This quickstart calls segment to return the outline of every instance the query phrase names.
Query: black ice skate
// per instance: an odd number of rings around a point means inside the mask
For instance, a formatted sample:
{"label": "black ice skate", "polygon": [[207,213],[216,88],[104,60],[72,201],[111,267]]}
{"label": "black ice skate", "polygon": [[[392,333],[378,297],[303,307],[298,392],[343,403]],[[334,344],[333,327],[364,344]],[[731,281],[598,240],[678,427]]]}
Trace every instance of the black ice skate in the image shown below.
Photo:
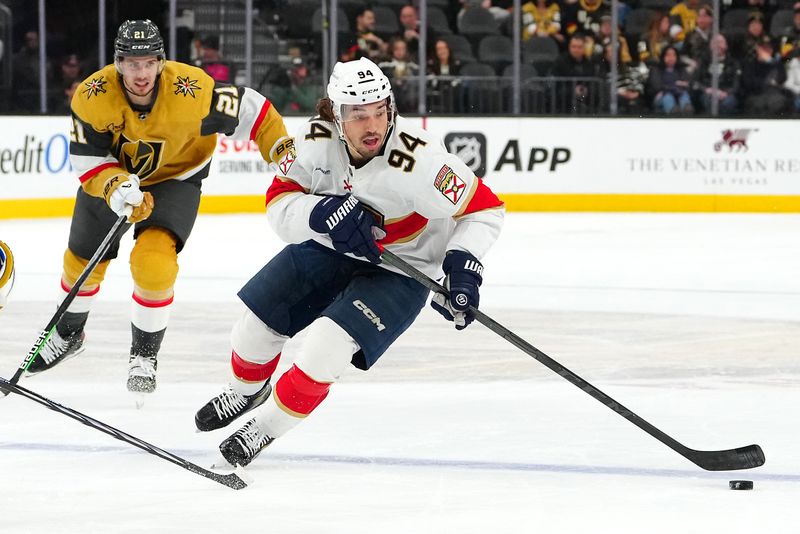
{"label": "black ice skate", "polygon": [[235,467],[237,465],[246,466],[265,448],[275,439],[265,434],[254,417],[235,433],[221,443],[219,449],[225,460]]}
{"label": "black ice skate", "polygon": [[156,376],[157,360],[155,355],[149,356],[145,356],[132,354],[129,359],[129,367],[127,383],[127,389],[133,393],[151,393],[155,391],[156,387]]}
{"label": "black ice skate", "polygon": [[196,413],[195,420],[197,429],[204,432],[218,429],[226,426],[243,414],[264,403],[273,390],[268,379],[260,390],[252,395],[244,395],[233,389],[230,385],[226,385],[222,393],[208,402]]}
{"label": "black ice skate", "polygon": [[51,368],[64,361],[80,354],[84,351],[84,345],[85,335],[82,330],[69,335],[63,339],[55,328],[51,335],[44,344],[27,369],[27,376],[36,374]]}

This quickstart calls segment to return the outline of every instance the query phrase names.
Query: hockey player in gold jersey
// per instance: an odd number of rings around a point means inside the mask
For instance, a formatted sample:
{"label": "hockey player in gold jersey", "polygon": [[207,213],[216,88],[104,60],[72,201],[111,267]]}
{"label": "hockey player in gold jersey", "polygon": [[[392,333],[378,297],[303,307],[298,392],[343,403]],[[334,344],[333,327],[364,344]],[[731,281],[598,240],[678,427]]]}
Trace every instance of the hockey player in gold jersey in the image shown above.
{"label": "hockey player in gold jersey", "polygon": [[[165,59],[163,40],[157,27],[147,19],[123,22],[115,40],[115,62],[87,77],[76,91],[72,101],[71,162],[80,180],[63,267],[61,286],[63,300],[118,217],[129,212],[135,243],[129,259],[133,286],[131,321],[132,337],[127,388],[137,393],[154,391],[157,356],[167,326],[178,269],[178,255],[188,239],[197,215],[203,179],[207,177],[219,132],[240,141],[254,140],[265,160],[288,168],[294,159],[294,146],[280,115],[266,98],[249,88],[218,84],[201,69]],[[27,370],[34,375],[80,353],[84,347],[84,326],[110,260],[117,256],[120,241],[115,242],[83,286],[49,340]]]}

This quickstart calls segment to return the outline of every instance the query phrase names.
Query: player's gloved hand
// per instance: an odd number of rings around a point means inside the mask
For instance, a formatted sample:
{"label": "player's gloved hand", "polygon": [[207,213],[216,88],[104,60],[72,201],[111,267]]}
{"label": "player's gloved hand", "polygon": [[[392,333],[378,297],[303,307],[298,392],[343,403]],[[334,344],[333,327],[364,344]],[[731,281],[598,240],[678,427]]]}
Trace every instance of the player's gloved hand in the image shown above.
{"label": "player's gloved hand", "polygon": [[127,177],[118,176],[113,178],[106,185],[104,192],[105,199],[111,209],[119,216],[127,215],[129,222],[136,223],[146,219],[152,212],[154,205],[154,200],[151,193],[147,192],[142,192],[139,188],[139,179],[137,175],[132,174]]}
{"label": "player's gloved hand", "polygon": [[335,250],[342,253],[352,253],[357,256],[362,256],[374,263],[380,263],[380,252],[373,234],[373,227],[377,228],[376,222],[373,216],[363,208],[362,204],[352,195],[348,194],[344,196],[327,196],[317,203],[310,214],[309,225],[313,231],[323,234],[328,234],[331,238]]}
{"label": "player's gloved hand", "polygon": [[479,288],[482,282],[482,275],[483,267],[479,260],[467,252],[456,250],[451,250],[447,252],[442,268],[446,275],[444,286],[450,293],[449,299],[442,293],[435,293],[432,298],[431,306],[448,320],[454,322],[456,329],[461,330],[465,328],[474,320],[475,316],[470,307],[477,309],[479,305]]}

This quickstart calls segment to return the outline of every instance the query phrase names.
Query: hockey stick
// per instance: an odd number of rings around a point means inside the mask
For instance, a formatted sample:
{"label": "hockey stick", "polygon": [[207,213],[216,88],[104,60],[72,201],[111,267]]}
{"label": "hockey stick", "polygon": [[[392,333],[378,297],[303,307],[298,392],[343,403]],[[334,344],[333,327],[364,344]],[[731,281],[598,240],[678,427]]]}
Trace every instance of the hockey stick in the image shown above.
{"label": "hockey stick", "polygon": [[191,472],[209,479],[236,490],[247,488],[247,483],[236,473],[222,475],[201,467],[160,448],[95,419],[91,417],[46,398],[34,392],[0,377],[0,390],[7,392],[13,392],[36,402],[56,412],[60,413],[78,421],[83,424],[109,435],[119,440],[130,444],[147,452],[181,467]]}
{"label": "hockey stick", "polygon": [[[121,236],[127,227],[126,222],[128,216],[122,215],[117,220],[107,234],[77,280],[48,323],[38,336],[34,344],[12,377],[8,382],[13,385],[17,383],[23,374],[31,364],[51,335],[56,326],[80,290],[82,285],[95,269],[115,239]],[[8,395],[8,390],[1,390],[2,398]]]}
{"label": "hockey stick", "polygon": [[[711,471],[723,471],[755,468],[764,464],[765,456],[760,446],[756,444],[730,450],[710,451],[695,450],[685,446],[640,417],[597,388],[497,322],[476,308],[470,307],[477,321],[481,323],[559,375],[615,412],[703,469]],[[449,296],[445,288],[414,267],[392,253],[384,249],[381,257],[384,262],[397,268],[432,291],[442,293]]]}

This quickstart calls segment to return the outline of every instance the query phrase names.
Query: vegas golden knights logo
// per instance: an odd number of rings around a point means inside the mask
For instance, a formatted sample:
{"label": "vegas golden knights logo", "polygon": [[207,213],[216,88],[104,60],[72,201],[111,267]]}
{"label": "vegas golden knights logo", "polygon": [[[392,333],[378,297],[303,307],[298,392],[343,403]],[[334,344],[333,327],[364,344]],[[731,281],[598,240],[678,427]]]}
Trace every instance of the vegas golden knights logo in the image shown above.
{"label": "vegas golden knights logo", "polygon": [[129,172],[137,175],[140,179],[144,180],[158,169],[163,152],[164,141],[143,140],[131,141],[127,139],[124,135],[120,135],[115,154],[117,158]]}

